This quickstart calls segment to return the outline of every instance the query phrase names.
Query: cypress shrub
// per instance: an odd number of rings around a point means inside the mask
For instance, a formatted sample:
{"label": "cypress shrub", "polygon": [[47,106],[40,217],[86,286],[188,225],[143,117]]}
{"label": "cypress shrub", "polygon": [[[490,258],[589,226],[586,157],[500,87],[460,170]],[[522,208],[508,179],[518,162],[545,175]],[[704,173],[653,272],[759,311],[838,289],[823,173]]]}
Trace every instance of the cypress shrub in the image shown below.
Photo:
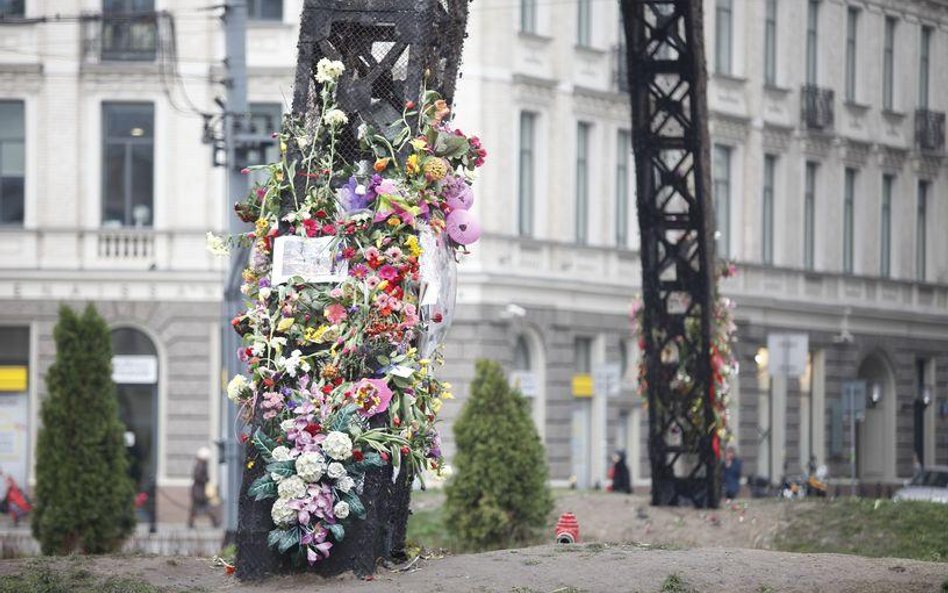
{"label": "cypress shrub", "polygon": [[502,548],[528,544],[535,540],[538,530],[544,527],[553,504],[547,480],[548,474],[544,448],[533,422],[526,400],[518,391],[511,389],[500,365],[494,361],[478,360],[470,394],[454,427],[457,449],[455,460],[456,474],[446,487],[445,519],[448,527],[458,539],[462,548],[477,550]]}
{"label": "cypress shrub", "polygon": [[103,553],[118,550],[135,525],[133,505],[134,485],[128,473],[128,461],[123,439],[124,427],[119,418],[116,390],[111,378],[111,341],[109,327],[90,304],[81,316],[67,306],[61,307],[55,331],[56,358],[46,377],[49,392],[41,407],[42,426],[38,435],[35,500],[31,521],[32,530],[44,554]]}

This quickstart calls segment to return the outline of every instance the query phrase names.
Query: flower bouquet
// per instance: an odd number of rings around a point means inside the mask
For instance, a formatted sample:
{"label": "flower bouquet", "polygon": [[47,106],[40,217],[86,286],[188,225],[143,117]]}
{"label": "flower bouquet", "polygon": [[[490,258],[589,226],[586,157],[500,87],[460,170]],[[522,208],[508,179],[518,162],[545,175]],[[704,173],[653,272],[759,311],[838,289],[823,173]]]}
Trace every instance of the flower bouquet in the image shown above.
{"label": "flower bouquet", "polygon": [[[442,458],[435,419],[444,401],[451,398],[450,385],[437,379],[432,370],[441,360],[438,346],[452,312],[455,255],[479,238],[479,227],[472,213],[472,175],[487,155],[476,137],[468,137],[448,123],[449,107],[435,91],[423,89],[419,103],[407,102],[399,120],[379,131],[339,109],[334,95],[344,64],[324,59],[318,63],[316,79],[322,85],[314,112],[305,122],[288,116],[278,137],[281,162],[251,168],[267,170],[270,180],[252,190],[248,199],[236,206],[237,214],[254,229],[229,241],[212,236],[208,246],[219,253],[235,242],[250,247],[250,263],[243,273],[242,289],[248,308],[231,322],[243,339],[239,355],[247,365],[247,374],[235,376],[227,386],[228,395],[255,427],[250,440],[265,471],[251,486],[248,494],[259,500],[274,499],[271,515],[275,526],[269,535],[269,546],[312,564],[330,555],[334,543],[343,540],[350,521],[365,517],[366,509],[360,497],[367,470],[389,464],[423,480],[426,474],[443,477],[449,470]],[[276,275],[274,255],[292,241],[305,247],[292,265]],[[359,145],[358,158],[347,158],[339,146],[354,127]],[[322,273],[315,281],[305,268],[321,257]]]}

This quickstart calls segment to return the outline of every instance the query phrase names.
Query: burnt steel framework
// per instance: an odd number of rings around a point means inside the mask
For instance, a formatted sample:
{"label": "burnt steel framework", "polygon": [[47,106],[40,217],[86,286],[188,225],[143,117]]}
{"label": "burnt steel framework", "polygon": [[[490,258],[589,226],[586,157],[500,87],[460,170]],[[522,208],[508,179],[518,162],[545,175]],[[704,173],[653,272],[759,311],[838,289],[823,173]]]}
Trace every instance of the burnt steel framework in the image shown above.
{"label": "burnt steel framework", "polygon": [[[712,304],[714,293],[713,213],[710,194],[709,142],[707,126],[706,76],[700,0],[622,0],[632,111],[632,131],[637,183],[637,205],[641,235],[644,311],[643,334],[647,369],[649,426],[648,446],[651,469],[653,505],[691,504],[701,507],[718,507],[720,494],[715,437],[714,396],[710,356]],[[676,377],[683,361],[687,380]]]}
{"label": "burnt steel framework", "polygon": [[[317,63],[323,57],[344,62],[345,72],[337,87],[337,102],[350,116],[350,123],[343,132],[338,151],[348,163],[361,159],[357,129],[364,123],[384,133],[384,126],[399,118],[407,101],[418,102],[423,88],[438,90],[449,104],[453,97],[467,21],[467,0],[306,0],[302,12],[292,112],[294,120],[309,122],[320,116],[317,109],[320,86],[315,77]],[[351,571],[361,575],[373,574],[377,561],[404,559],[405,534],[413,476],[402,470],[395,479],[390,465],[366,472],[361,498],[367,513],[365,519],[349,523],[344,540],[333,544],[332,555],[316,564],[313,570],[326,576]],[[248,487],[265,471],[262,463],[248,463],[256,457],[251,449],[242,479],[237,537],[237,578],[250,580],[293,569],[286,557],[268,548],[267,536],[272,527],[270,512],[272,501],[256,501],[247,495]],[[294,201],[292,195],[283,196],[284,210],[289,211]],[[260,422],[260,410],[255,410],[254,424]]]}

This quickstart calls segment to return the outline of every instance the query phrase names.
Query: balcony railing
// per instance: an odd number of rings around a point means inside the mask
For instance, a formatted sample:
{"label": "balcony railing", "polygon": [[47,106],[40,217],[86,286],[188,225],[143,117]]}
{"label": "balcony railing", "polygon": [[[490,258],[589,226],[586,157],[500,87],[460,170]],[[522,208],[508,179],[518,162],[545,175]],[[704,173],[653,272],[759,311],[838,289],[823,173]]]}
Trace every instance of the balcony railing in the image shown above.
{"label": "balcony railing", "polygon": [[629,93],[628,63],[627,48],[623,43],[619,45],[614,46],[612,51],[613,57],[613,64],[614,80],[617,90],[621,93]]}
{"label": "balcony railing", "polygon": [[82,15],[82,44],[84,61],[88,63],[111,62],[154,62],[159,56],[163,34],[171,30],[171,15],[164,12],[132,12],[128,13],[112,13],[90,14]]}
{"label": "balcony railing", "polygon": [[917,109],[915,116],[915,139],[917,148],[924,151],[935,152],[943,152],[945,145],[945,134],[946,114],[942,112],[931,111],[927,109]]}
{"label": "balcony railing", "polygon": [[807,129],[828,131],[832,129],[834,124],[834,91],[831,89],[818,87],[814,85],[804,85],[801,90],[801,124]]}

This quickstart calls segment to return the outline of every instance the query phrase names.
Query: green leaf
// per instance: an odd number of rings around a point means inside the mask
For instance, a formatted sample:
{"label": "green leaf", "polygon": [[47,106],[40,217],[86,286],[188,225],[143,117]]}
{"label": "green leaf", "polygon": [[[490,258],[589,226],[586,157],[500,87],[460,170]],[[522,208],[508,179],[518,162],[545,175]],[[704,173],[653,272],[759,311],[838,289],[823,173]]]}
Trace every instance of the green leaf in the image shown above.
{"label": "green leaf", "polygon": [[277,485],[272,479],[269,474],[265,474],[254,481],[249,488],[247,494],[258,501],[270,498],[275,498],[277,495]]}
{"label": "green leaf", "polygon": [[342,525],[337,523],[338,524],[332,524],[326,525],[327,529],[331,534],[335,542],[339,542],[343,541],[345,534],[345,530]]}
{"label": "green leaf", "polygon": [[254,434],[252,441],[254,446],[267,463],[272,460],[272,450],[277,446],[276,442],[269,437],[259,428],[258,428]]}
{"label": "green leaf", "polygon": [[294,546],[299,546],[300,540],[299,528],[292,528],[287,530],[282,530],[276,529],[269,532],[268,537],[268,547],[279,549],[279,552],[284,553]]}
{"label": "green leaf", "polygon": [[366,510],[358,496],[351,492],[347,493],[343,493],[342,498],[349,506],[350,512],[360,519],[364,519],[366,515]]}
{"label": "green leaf", "polygon": [[274,473],[285,478],[290,477],[296,474],[295,467],[295,460],[288,460],[286,461],[281,461],[269,463],[266,467],[266,470],[268,474]]}

